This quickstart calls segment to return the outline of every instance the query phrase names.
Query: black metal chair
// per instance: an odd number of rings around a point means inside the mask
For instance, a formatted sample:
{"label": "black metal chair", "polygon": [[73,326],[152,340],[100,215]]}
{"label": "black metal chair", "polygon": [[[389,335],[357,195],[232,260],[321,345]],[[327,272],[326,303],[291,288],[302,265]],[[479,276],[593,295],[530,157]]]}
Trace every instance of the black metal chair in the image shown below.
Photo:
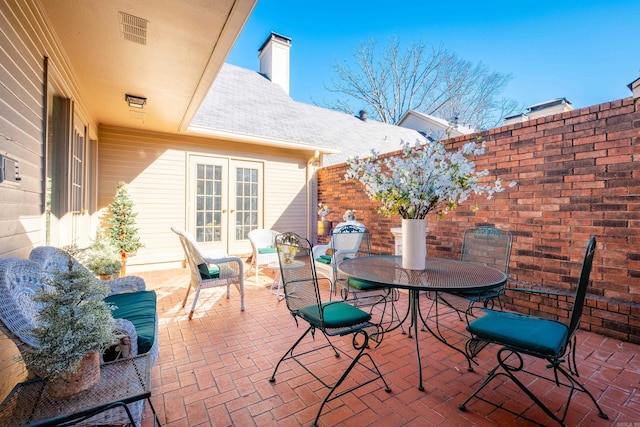
{"label": "black metal chair", "polygon": [[[467,229],[464,234],[461,256],[462,261],[485,265],[507,273],[509,264],[512,242],[512,233],[507,230],[502,230],[492,226],[484,226]],[[469,303],[460,308],[447,299],[447,294],[439,293],[440,302],[466,315],[471,315],[475,305],[479,303],[486,308],[494,308],[496,300],[501,308],[500,296],[504,294],[505,285],[494,288],[480,291],[457,292],[452,294],[463,298]]]}
{"label": "black metal chair", "polygon": [[[478,394],[499,376],[508,377],[539,407],[552,419],[563,426],[573,394],[578,391],[586,393],[594,404],[601,418],[608,419],[593,396],[577,378],[579,377],[575,356],[576,346],[575,334],[579,326],[589,280],[596,244],[596,237],[591,237],[586,249],[581,272],[574,297],[573,307],[567,323],[524,314],[486,309],[486,314],[470,322],[467,329],[473,336],[467,343],[467,351],[473,358],[488,344],[496,344],[502,347],[497,352],[498,365],[488,372],[488,376],[475,392],[459,405],[460,410],[465,410],[468,402],[475,397],[487,403],[501,407]],[[561,416],[557,415],[530,390],[520,378],[524,378],[524,373],[553,382],[557,386],[569,387],[570,391]],[[548,377],[525,369],[525,360],[524,355],[547,360],[546,368],[552,370],[554,377]],[[534,421],[503,407],[501,408],[535,423]],[[566,361],[567,368],[563,367]],[[549,295],[556,294],[544,292]]]}
{"label": "black metal chair", "polygon": [[[454,329],[444,326],[439,318],[455,311],[460,321],[468,322],[473,317],[473,311],[479,304],[485,308],[494,308],[496,301],[502,309],[499,297],[504,294],[506,284],[494,288],[477,291],[471,291],[450,293],[438,292],[428,292],[426,297],[432,301],[431,305],[423,319],[425,327],[429,329],[437,339],[467,356],[468,370],[473,372],[472,360],[465,351],[448,343],[444,330]],[[492,226],[481,226],[467,229],[464,234],[461,255],[462,261],[489,266],[506,273],[509,265],[512,243],[512,233],[507,230],[502,230]],[[434,326],[429,326],[428,322],[432,322]],[[460,333],[462,329],[453,332]]]}
{"label": "black metal chair", "polygon": [[[276,243],[286,304],[297,325],[300,319],[309,325],[302,335],[285,353],[277,364],[270,381],[274,383],[276,374],[283,361],[292,359],[296,362],[330,391],[321,403],[313,425],[316,425],[326,403],[381,378],[387,392],[391,391],[370,354],[367,351],[372,333],[381,338],[382,332],[380,325],[372,323],[370,314],[344,301],[334,301],[322,302],[318,284],[313,255],[309,241],[290,231],[277,236]],[[308,360],[309,364],[318,363],[318,357],[310,355],[328,348],[337,357],[344,355],[352,360],[335,383],[326,382],[326,373],[322,373],[324,380],[313,372],[304,360]],[[343,390],[338,389],[357,364],[373,377]],[[328,337],[352,335],[352,344],[357,354],[352,356],[332,343]],[[313,339],[316,331],[320,331],[328,343],[311,348],[305,343],[300,351],[298,346],[310,332]]]}

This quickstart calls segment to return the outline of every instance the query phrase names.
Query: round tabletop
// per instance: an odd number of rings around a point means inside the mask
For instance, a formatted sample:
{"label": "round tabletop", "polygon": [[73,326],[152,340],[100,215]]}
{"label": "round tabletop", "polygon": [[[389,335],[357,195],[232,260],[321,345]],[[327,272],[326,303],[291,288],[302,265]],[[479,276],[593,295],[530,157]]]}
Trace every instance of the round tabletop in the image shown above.
{"label": "round tabletop", "polygon": [[380,255],[378,256],[356,257],[341,262],[338,266],[338,270],[343,274],[349,277],[365,281],[378,283],[389,287],[414,290],[454,292],[489,289],[504,284],[508,276],[503,272],[487,266],[449,259],[437,258],[427,258],[425,270],[409,270],[402,268],[402,256]]}

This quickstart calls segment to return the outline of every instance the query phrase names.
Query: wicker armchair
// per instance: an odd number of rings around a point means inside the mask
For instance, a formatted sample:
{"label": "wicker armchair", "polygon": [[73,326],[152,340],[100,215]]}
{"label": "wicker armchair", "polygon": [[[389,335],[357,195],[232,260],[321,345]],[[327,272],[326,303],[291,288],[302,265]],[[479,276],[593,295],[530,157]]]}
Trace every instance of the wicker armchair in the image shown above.
{"label": "wicker armchair", "polygon": [[[33,297],[37,290],[47,285],[43,282],[52,271],[44,271],[39,264],[27,259],[10,257],[0,259],[0,328],[8,338],[13,341],[21,353],[28,351],[39,344],[32,334],[32,329],[36,326],[39,304],[34,301]],[[123,408],[114,408],[97,415],[87,420],[79,425],[120,425],[129,423],[129,419]],[[130,321],[122,318],[116,318],[119,332],[124,335],[119,344],[129,346],[129,355],[133,356],[138,354],[138,336],[135,325]],[[140,401],[127,405],[138,426],[143,414],[144,401]],[[156,327],[154,343],[149,351],[152,364],[158,356],[158,333],[156,316],[155,323]],[[153,294],[145,291],[126,295],[143,294]],[[34,376],[34,372],[29,372],[29,376]]]}
{"label": "wicker armchair", "polygon": [[275,246],[275,240],[279,232],[273,230],[261,229],[254,229],[248,233],[248,238],[252,246],[252,258],[251,265],[255,270],[255,280],[258,284],[258,271],[261,266],[265,266],[271,263],[278,263],[278,255]]}
{"label": "wicker armchair", "polygon": [[227,287],[227,298],[230,298],[230,287],[233,283],[240,293],[240,307],[241,311],[245,311],[244,280],[244,262],[239,257],[229,256],[223,251],[217,251],[212,254],[206,254],[195,240],[191,234],[171,226],[172,231],[177,234],[179,238],[184,251],[185,257],[191,272],[191,278],[182,306],[184,308],[186,304],[191,288],[195,289],[195,294],[191,309],[188,318],[192,319],[197,303],[198,298],[201,290],[217,287]]}

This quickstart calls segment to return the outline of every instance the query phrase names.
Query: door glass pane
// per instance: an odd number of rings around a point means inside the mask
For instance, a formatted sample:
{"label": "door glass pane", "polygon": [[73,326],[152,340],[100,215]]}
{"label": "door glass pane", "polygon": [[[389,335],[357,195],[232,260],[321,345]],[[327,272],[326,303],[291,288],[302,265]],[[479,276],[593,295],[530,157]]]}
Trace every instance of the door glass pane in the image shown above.
{"label": "door glass pane", "polygon": [[257,228],[258,224],[258,196],[257,191],[253,193],[252,188],[258,186],[258,170],[254,168],[246,168],[238,167],[236,170],[236,212],[235,219],[236,229],[235,236],[236,240],[246,240],[248,233],[252,230]]}
{"label": "door glass pane", "polygon": [[197,164],[196,201],[196,228],[195,233],[197,242],[217,242],[221,241],[222,234],[221,225],[221,190],[222,186],[221,179],[222,175],[221,171],[222,167],[215,165]]}

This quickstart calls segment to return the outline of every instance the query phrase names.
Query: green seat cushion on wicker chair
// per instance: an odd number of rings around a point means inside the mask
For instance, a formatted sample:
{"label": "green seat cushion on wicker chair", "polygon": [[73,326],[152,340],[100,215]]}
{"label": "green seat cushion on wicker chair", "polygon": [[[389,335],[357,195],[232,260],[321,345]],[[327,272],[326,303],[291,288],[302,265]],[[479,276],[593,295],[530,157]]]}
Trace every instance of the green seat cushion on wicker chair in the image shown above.
{"label": "green seat cushion on wicker chair", "polygon": [[[328,302],[323,304],[324,327],[329,328],[337,328],[348,327],[368,322],[371,318],[371,315],[350,304],[341,302]],[[319,311],[319,307],[315,305],[304,307],[298,313],[306,320],[314,326],[320,328],[322,324]]]}
{"label": "green seat cushion on wicker chair", "polygon": [[139,292],[124,293],[111,295],[105,298],[105,301],[112,304],[116,307],[112,314],[115,319],[122,318],[131,322],[135,327],[138,338],[138,353],[141,354],[147,353],[153,346],[156,327],[156,302],[157,300],[155,291],[137,291]]}
{"label": "green seat cushion on wicker chair", "polygon": [[268,247],[264,248],[258,248],[258,253],[260,254],[264,254],[277,253],[277,249],[272,247]]}
{"label": "green seat cushion on wicker chair", "polygon": [[220,269],[217,265],[213,265],[209,267],[206,263],[202,263],[197,266],[201,277],[204,280],[210,279],[219,278]]}
{"label": "green seat cushion on wicker chair", "polygon": [[368,290],[379,289],[383,287],[380,283],[366,281],[352,278],[348,278],[347,281],[348,286],[355,289],[364,291]]}
{"label": "green seat cushion on wicker chair", "polygon": [[492,310],[485,310],[487,314],[474,320],[468,325],[467,330],[477,337],[489,341],[494,341],[519,349],[529,349],[544,355],[557,355],[562,350],[562,346],[566,343],[568,334],[568,327],[560,322],[515,313]]}
{"label": "green seat cushion on wicker chair", "polygon": [[316,261],[327,265],[331,264],[332,260],[332,256],[328,255],[322,255],[317,258],[316,257]]}

